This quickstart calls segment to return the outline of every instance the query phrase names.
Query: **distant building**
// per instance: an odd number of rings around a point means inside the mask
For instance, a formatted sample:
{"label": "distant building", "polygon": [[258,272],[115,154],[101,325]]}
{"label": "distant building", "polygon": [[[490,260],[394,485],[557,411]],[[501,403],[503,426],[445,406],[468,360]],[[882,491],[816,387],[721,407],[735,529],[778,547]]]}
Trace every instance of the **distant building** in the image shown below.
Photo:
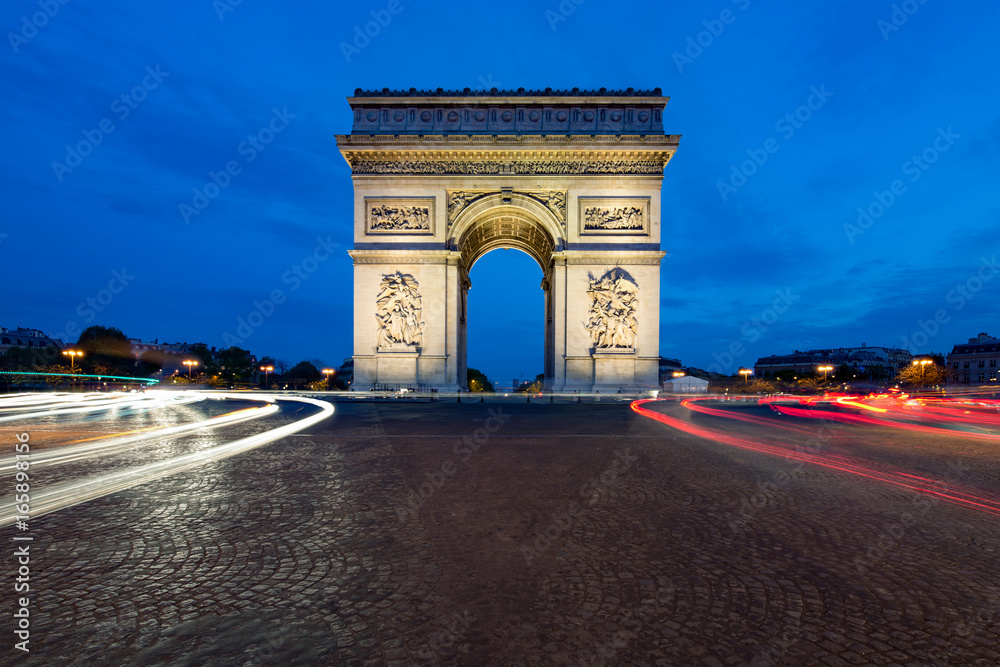
{"label": "distant building", "polygon": [[349,388],[353,385],[354,377],[354,362],[353,357],[347,357],[338,370],[336,376],[337,380],[341,382]]}
{"label": "distant building", "polygon": [[913,355],[905,349],[881,347],[869,347],[864,343],[859,347],[849,347],[818,349],[799,351],[785,355],[774,355],[758,359],[754,367],[755,375],[762,378],[772,378],[782,372],[800,373],[804,375],[816,373],[817,366],[828,365],[836,367],[845,365],[867,375],[883,375],[891,378],[897,371],[910,363]]}
{"label": "distant building", "polygon": [[997,382],[999,377],[998,372],[998,360],[1000,360],[1000,339],[995,338],[986,333],[981,333],[975,338],[969,338],[967,344],[956,344],[951,352],[947,357],[946,366],[952,379],[960,383],[976,383]]}
{"label": "distant building", "polygon": [[684,370],[680,361],[675,359],[659,357],[658,366],[658,380],[661,387],[665,381],[673,378],[675,372],[681,372]]}
{"label": "distant building", "polygon": [[25,349],[36,348],[44,348],[53,345],[61,349],[65,346],[61,340],[49,337],[43,331],[32,329],[28,329],[19,327],[13,330],[0,326],[0,354],[4,353],[8,349],[16,347]]}

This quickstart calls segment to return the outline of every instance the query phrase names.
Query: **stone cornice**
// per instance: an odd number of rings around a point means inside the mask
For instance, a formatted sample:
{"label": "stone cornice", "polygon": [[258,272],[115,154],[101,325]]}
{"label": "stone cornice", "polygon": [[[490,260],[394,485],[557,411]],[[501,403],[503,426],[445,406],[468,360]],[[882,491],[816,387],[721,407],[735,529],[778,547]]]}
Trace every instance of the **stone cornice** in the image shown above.
{"label": "stone cornice", "polygon": [[[364,264],[390,265],[395,264],[456,265],[461,261],[461,252],[430,248],[423,250],[411,248],[406,250],[352,250],[347,252],[353,259],[355,265]],[[436,248],[441,248],[439,243]]]}
{"label": "stone cornice", "polygon": [[516,175],[662,175],[667,160],[599,160],[589,161],[576,159],[572,160],[544,161],[540,160],[504,161],[475,160],[471,161],[407,161],[403,160],[369,161],[358,161],[351,164],[353,175],[491,175],[495,176]]}
{"label": "stone cornice", "polygon": [[631,251],[625,250],[617,251],[613,245],[609,245],[607,250],[600,252],[570,250],[554,252],[552,256],[557,265],[563,263],[567,265],[594,265],[603,266],[608,265],[619,266],[642,265],[659,265],[666,253],[662,251]]}
{"label": "stone cornice", "polygon": [[611,150],[623,148],[663,149],[667,148],[676,150],[682,135],[652,135],[634,134],[596,135],[584,133],[557,133],[542,135],[499,134],[495,135],[431,134],[415,135],[396,135],[383,133],[370,135],[363,134],[345,135],[334,135],[341,151],[379,148],[397,150],[439,150],[443,148],[456,148],[475,149],[490,148],[502,150],[507,149],[529,149],[556,150],[561,147],[576,149],[589,148],[600,150]]}

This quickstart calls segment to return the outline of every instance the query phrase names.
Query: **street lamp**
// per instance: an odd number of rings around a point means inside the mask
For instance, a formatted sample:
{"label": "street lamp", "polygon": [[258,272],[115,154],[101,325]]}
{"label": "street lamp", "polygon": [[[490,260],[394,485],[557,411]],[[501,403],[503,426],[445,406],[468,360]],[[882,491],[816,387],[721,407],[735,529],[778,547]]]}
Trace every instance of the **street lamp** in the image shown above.
{"label": "street lamp", "polygon": [[329,392],[330,386],[329,384],[330,380],[330,376],[336,372],[334,369],[326,368],[321,371],[326,377],[326,387]]}
{"label": "street lamp", "polygon": [[687,374],[684,372],[676,371],[672,373],[672,376],[676,378],[685,376]]}
{"label": "street lamp", "polygon": [[745,385],[748,384],[748,376],[753,373],[753,369],[739,369],[739,374],[743,375],[745,380]]}
{"label": "street lamp", "polygon": [[833,366],[831,365],[823,365],[825,366],[820,366],[816,369],[824,372],[824,382],[826,382],[827,378],[827,374],[828,372],[833,370]]}
{"label": "street lamp", "polygon": [[192,360],[186,360],[181,363],[188,366],[189,372],[189,381],[192,376],[192,371],[193,367],[198,365],[198,361]]}
{"label": "street lamp", "polygon": [[267,374],[275,369],[272,364],[267,366],[260,366],[260,370],[265,372],[265,388],[269,387],[267,379]]}
{"label": "street lamp", "polygon": [[919,360],[913,360],[912,365],[916,366],[920,366],[921,373],[920,378],[922,384],[924,377],[924,367],[929,364],[933,363],[933,360],[929,359],[923,359]]}
{"label": "street lamp", "polygon": [[[70,357],[71,361],[71,374],[75,374],[75,358],[84,356],[84,352],[77,350],[64,350],[62,354]],[[71,391],[75,383],[75,380],[71,380]]]}
{"label": "street lamp", "polygon": [[75,372],[75,358],[84,356],[84,352],[77,350],[63,350],[62,354],[71,357],[71,373]]}

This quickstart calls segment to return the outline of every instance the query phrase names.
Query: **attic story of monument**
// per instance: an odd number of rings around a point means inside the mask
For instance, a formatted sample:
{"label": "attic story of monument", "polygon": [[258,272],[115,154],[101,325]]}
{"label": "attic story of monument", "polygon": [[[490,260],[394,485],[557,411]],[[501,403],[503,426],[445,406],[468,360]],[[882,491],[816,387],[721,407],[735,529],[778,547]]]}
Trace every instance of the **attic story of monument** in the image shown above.
{"label": "attic story of monument", "polygon": [[353,112],[352,133],[337,136],[338,147],[352,170],[354,195],[354,388],[365,389],[377,384],[456,390],[466,385],[468,273],[479,258],[497,248],[517,248],[532,257],[542,269],[545,389],[555,391],[637,389],[657,389],[662,207],[660,195],[664,169],[678,146],[679,136],[664,134],[662,116],[667,100],[659,91],[556,91],[410,91],[357,92],[348,100]]}

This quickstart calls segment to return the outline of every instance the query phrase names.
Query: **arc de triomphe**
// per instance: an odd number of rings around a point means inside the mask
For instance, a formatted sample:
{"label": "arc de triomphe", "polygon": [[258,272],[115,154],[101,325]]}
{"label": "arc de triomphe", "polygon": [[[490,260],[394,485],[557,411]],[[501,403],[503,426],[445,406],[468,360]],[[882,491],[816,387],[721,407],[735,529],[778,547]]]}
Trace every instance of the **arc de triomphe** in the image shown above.
{"label": "arc de triomphe", "polygon": [[354,174],[354,388],[365,389],[376,383],[426,386],[448,391],[466,387],[468,274],[477,260],[495,248],[516,248],[530,255],[542,267],[545,298],[545,388],[555,391],[658,387],[659,288],[662,172],[677,148],[679,136],[663,133],[662,113],[669,98],[654,91],[492,91],[488,93],[396,91],[365,92],[359,89],[348,100],[353,111],[352,134],[337,136],[338,145]]}

